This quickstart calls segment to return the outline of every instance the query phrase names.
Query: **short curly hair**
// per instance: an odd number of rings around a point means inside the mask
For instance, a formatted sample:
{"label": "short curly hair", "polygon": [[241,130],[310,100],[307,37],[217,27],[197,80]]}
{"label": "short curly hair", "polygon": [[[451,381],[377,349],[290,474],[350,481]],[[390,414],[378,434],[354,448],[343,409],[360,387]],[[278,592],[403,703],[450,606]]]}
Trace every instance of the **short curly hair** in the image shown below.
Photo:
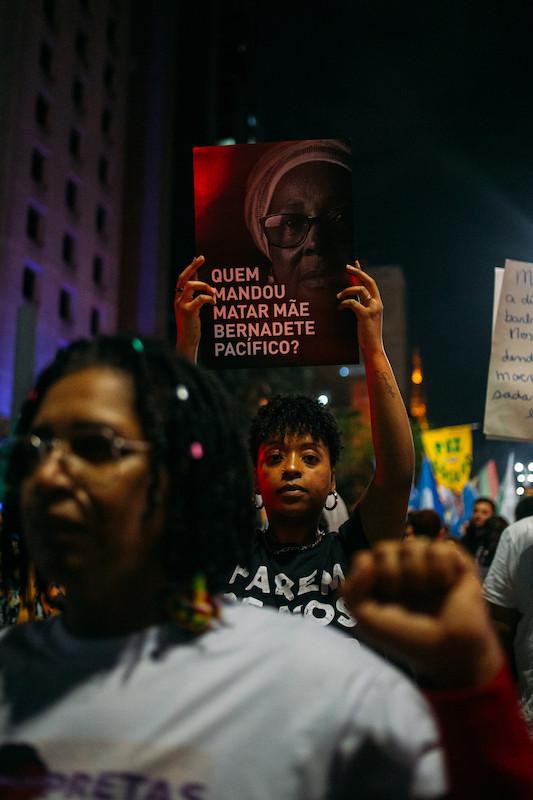
{"label": "short curly hair", "polygon": [[[197,573],[204,573],[210,592],[223,589],[225,573],[238,562],[246,563],[254,528],[253,487],[246,449],[230,400],[215,377],[175,354],[165,343],[152,339],[142,339],[120,336],[107,336],[91,340],[79,340],[60,351],[55,359],[42,373],[22,408],[16,431],[20,435],[27,433],[48,390],[62,377],[90,367],[100,366],[119,370],[130,377],[133,385],[135,406],[145,437],[151,444],[150,482],[145,513],[149,516],[155,505],[159,470],[162,465],[166,467],[170,479],[167,517],[163,535],[165,566],[170,586],[186,586]],[[10,466],[8,462],[6,476],[7,490],[4,507],[4,525],[0,540],[3,576],[6,583],[20,578],[23,588],[28,576],[28,557],[19,506],[20,494],[16,480],[10,480]],[[201,443],[202,457],[191,456],[194,443]]]}
{"label": "short curly hair", "polygon": [[282,394],[274,396],[266,405],[261,407],[251,422],[249,438],[249,446],[253,464],[257,465],[259,446],[273,436],[283,437],[288,434],[304,435],[308,434],[316,441],[321,441],[327,446],[332,467],[335,467],[341,453],[342,445],[341,435],[335,418],[331,412],[316,399],[305,395],[295,394]]}

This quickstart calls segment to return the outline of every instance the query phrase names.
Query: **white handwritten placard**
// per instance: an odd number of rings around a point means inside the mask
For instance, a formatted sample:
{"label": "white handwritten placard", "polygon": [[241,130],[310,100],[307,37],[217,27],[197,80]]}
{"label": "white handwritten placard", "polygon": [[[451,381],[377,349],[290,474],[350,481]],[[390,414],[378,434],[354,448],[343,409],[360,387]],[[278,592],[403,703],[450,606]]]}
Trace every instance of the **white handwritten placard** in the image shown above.
{"label": "white handwritten placard", "polygon": [[493,334],[485,411],[484,431],[488,438],[495,439],[533,440],[533,264],[525,262],[506,260]]}

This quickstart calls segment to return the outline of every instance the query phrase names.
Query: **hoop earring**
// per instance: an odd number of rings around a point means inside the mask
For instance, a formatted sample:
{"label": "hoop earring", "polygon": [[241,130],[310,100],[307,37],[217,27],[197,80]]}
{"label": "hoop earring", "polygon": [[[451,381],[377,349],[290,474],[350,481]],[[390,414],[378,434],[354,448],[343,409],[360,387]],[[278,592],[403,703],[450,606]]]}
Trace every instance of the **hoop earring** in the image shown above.
{"label": "hoop earring", "polygon": [[261,510],[264,506],[264,502],[262,497],[261,494],[260,494],[256,492],[255,495],[254,505],[257,510]]}
{"label": "hoop earring", "polygon": [[[338,502],[338,496],[337,492],[333,490],[333,491],[329,492],[325,502],[324,508],[326,511],[330,511],[334,510],[337,506]],[[334,501],[332,506],[328,506],[327,503],[327,498],[329,498],[329,496],[333,496]]]}

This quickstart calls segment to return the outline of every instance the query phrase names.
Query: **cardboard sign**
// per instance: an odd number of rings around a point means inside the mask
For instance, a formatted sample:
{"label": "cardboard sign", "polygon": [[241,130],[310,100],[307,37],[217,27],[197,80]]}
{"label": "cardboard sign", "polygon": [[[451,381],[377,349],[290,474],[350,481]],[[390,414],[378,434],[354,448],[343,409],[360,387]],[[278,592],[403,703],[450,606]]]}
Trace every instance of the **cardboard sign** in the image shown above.
{"label": "cardboard sign", "polygon": [[488,438],[531,441],[533,437],[533,263],[506,260],[493,334],[486,400],[484,430]]}
{"label": "cardboard sign", "polygon": [[215,368],[358,363],[358,355],[355,314],[338,308],[337,293],[351,282],[345,266],[353,261],[351,170],[351,147],[345,140],[305,140],[292,142],[193,148],[197,253],[205,255],[206,262],[198,277],[216,288],[217,305],[202,308],[202,336],[199,357],[203,364]]}

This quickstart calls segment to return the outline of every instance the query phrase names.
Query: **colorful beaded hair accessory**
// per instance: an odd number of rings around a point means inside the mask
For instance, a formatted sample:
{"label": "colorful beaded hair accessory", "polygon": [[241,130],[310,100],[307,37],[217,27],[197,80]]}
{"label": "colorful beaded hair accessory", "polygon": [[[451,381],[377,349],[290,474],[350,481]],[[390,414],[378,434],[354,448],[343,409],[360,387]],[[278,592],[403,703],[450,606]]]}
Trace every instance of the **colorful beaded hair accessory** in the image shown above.
{"label": "colorful beaded hair accessory", "polygon": [[182,629],[198,634],[211,629],[215,620],[220,619],[220,608],[216,601],[207,591],[206,580],[204,574],[197,574],[193,579],[191,592],[178,593],[169,600],[169,612],[172,620],[176,622]]}

